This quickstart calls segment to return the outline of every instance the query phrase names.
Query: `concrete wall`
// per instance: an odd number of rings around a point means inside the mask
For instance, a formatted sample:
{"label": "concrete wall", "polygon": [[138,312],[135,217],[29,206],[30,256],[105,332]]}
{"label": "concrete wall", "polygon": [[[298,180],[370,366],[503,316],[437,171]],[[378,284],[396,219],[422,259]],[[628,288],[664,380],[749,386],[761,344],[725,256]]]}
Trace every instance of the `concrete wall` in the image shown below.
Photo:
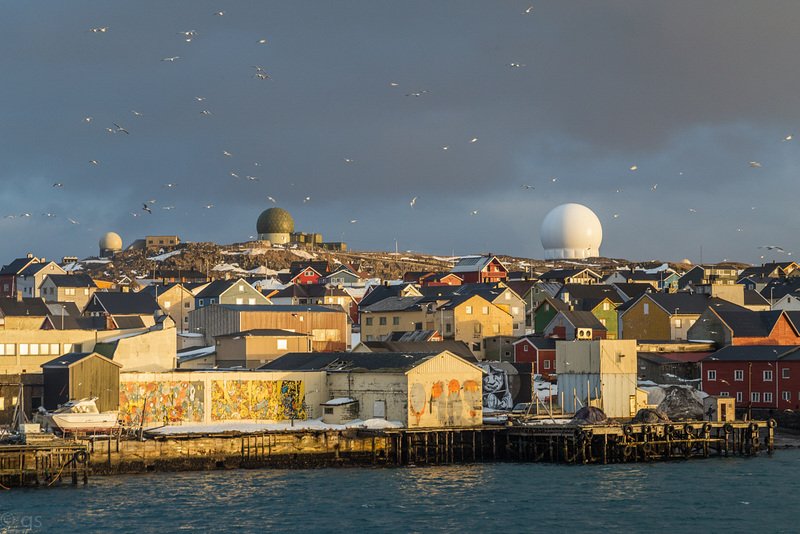
{"label": "concrete wall", "polygon": [[407,373],[408,408],[406,412],[407,424],[408,428],[431,428],[481,426],[482,422],[483,389],[482,384],[484,372],[476,366],[467,363],[459,358],[448,353],[443,353],[422,363]]}
{"label": "concrete wall", "polygon": [[144,426],[223,423],[230,422],[274,422],[293,419],[305,420],[321,417],[322,411],[320,405],[329,399],[325,371],[297,372],[267,371],[246,372],[182,372],[160,373],[120,373],[120,416],[124,423],[138,426],[144,417]]}
{"label": "concrete wall", "polygon": [[401,373],[355,372],[331,372],[328,377],[330,398],[350,397],[358,402],[359,408],[358,418],[364,420],[376,418],[376,403],[384,403],[385,409],[385,419],[389,421],[401,421],[405,427],[408,422],[408,413],[407,380],[405,374]]}
{"label": "concrete wall", "polygon": [[177,365],[176,351],[177,353],[176,332],[174,327],[159,330],[155,330],[128,337],[121,338],[116,341],[116,348],[105,348],[103,343],[98,344],[97,351],[122,365],[122,369],[126,371],[152,372],[169,371],[175,369]]}

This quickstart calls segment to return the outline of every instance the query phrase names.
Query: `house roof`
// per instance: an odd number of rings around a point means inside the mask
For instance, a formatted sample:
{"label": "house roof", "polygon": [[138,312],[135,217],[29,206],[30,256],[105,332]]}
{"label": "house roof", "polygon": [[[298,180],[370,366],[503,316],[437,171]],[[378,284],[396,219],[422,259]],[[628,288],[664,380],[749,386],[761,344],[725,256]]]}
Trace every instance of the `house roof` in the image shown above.
{"label": "house roof", "polygon": [[559,296],[568,293],[570,300],[577,299],[589,299],[597,303],[607,298],[614,304],[621,304],[624,300],[616,290],[612,286],[603,284],[580,284],[570,283],[564,285],[560,291]]}
{"label": "house roof", "polygon": [[386,298],[368,306],[364,307],[365,306],[360,307],[360,312],[365,313],[375,313],[395,311],[405,311],[418,310],[420,309],[419,302],[424,297],[400,297],[398,296]]}
{"label": "house roof", "polygon": [[451,273],[478,272],[484,270],[489,264],[495,261],[505,270],[506,270],[505,266],[494,256],[489,255],[487,256],[476,256],[462,257],[459,261],[450,271]]}
{"label": "house roof", "polygon": [[407,287],[412,286],[418,289],[417,284],[411,283],[403,283],[405,284],[382,285],[376,286],[362,298],[359,304],[360,307],[369,306],[387,297],[395,297],[401,294]]}
{"label": "house roof", "polygon": [[539,350],[555,350],[556,340],[555,338],[547,338],[539,336],[529,335],[522,337],[517,341],[512,344],[516,345],[520,343],[526,342],[534,346]]}
{"label": "house roof", "polygon": [[326,306],[318,305],[246,305],[220,304],[215,306],[239,312],[268,312],[283,313],[290,312],[294,313],[309,312],[319,313],[323,312],[334,313],[346,313],[341,307],[335,308],[331,305]]}
{"label": "house roof", "polygon": [[228,280],[215,280],[211,282],[204,288],[194,296],[197,298],[211,298],[220,296],[236,284],[240,280],[236,279],[232,279]]}
{"label": "house roof", "polygon": [[249,330],[214,336],[216,338],[228,338],[253,337],[307,337],[307,334],[300,333],[281,329],[253,329]]}
{"label": "house roof", "polygon": [[705,357],[702,361],[766,361],[789,360],[796,360],[800,359],[798,352],[799,346],[756,345],[729,345]]}
{"label": "house roof", "polygon": [[537,282],[534,280],[513,280],[504,282],[507,287],[508,287],[518,295],[523,298],[533,287]]}
{"label": "house roof", "polygon": [[[34,276],[46,267],[46,266],[51,264],[56,265],[54,262],[39,262],[35,263],[32,263],[28,265],[16,274],[19,276]],[[63,269],[58,265],[59,270],[63,272]]]}
{"label": "house roof", "polygon": [[704,294],[685,292],[678,292],[674,293],[652,293],[642,294],[638,297],[618,306],[617,310],[623,313],[632,307],[644,298],[648,299],[664,310],[670,315],[693,315],[699,315],[708,307],[713,306],[717,309],[727,309],[743,311],[750,311],[743,307],[722,299]]}
{"label": "house roof", "polygon": [[575,269],[552,269],[542,274],[539,278],[543,280],[562,280],[574,277],[582,273],[588,273],[591,278],[600,279],[600,276],[587,268],[577,268]]}
{"label": "house roof", "polygon": [[637,358],[651,361],[651,362],[660,364],[663,363],[694,363],[703,359],[707,356],[714,353],[708,352],[686,353],[660,353],[645,351],[637,352]]}
{"label": "house roof", "polygon": [[289,353],[282,355],[258,368],[260,370],[305,371],[320,370],[374,371],[385,372],[404,372],[414,367],[423,361],[437,355],[440,351],[412,352],[379,352],[357,353],[350,352],[310,353]]}
{"label": "house roof", "polygon": [[464,341],[456,340],[430,341],[366,341],[361,343],[372,352],[439,352],[447,350],[460,357],[472,363],[476,363],[477,359]]}
{"label": "house roof", "polygon": [[123,365],[95,352],[87,353],[68,353],[60,356],[41,365],[42,368],[52,369],[57,368],[69,368],[86,359],[92,357],[98,358],[116,366],[120,369]]}
{"label": "house roof", "polygon": [[384,337],[384,341],[395,342],[412,342],[416,341],[425,342],[429,341],[437,332],[436,330],[414,330],[412,331],[394,331]]}
{"label": "house roof", "polygon": [[95,292],[92,301],[86,306],[91,306],[93,302],[98,302],[105,311],[112,315],[152,315],[155,311],[160,310],[160,307],[152,295],[140,292]]}
{"label": "house roof", "polygon": [[57,287],[82,288],[88,288],[97,287],[93,279],[89,275],[83,274],[51,274],[46,277]]}
{"label": "house roof", "polygon": [[790,277],[786,278],[774,279],[763,288],[760,293],[764,298],[777,300],[785,296],[786,294],[793,293],[800,291],[800,277]]}
{"label": "house roof", "polygon": [[0,297],[0,311],[2,315],[7,317],[20,316],[27,316],[42,317],[48,315],[50,312],[42,298],[22,298],[20,301],[15,298],[4,297]]}
{"label": "house roof", "polygon": [[780,317],[784,315],[800,336],[800,312],[787,312],[779,310],[757,311],[752,311],[714,310],[720,318],[731,330],[734,337],[768,337],[773,330]]}
{"label": "house roof", "polygon": [[25,258],[19,258],[14,260],[9,264],[0,269],[0,275],[16,275],[31,263],[37,263],[39,259],[31,257],[27,257]]}
{"label": "house roof", "polygon": [[607,329],[594,314],[589,311],[582,311],[560,310],[558,315],[552,320],[555,321],[560,314],[576,328],[591,328],[592,330],[605,331]]}

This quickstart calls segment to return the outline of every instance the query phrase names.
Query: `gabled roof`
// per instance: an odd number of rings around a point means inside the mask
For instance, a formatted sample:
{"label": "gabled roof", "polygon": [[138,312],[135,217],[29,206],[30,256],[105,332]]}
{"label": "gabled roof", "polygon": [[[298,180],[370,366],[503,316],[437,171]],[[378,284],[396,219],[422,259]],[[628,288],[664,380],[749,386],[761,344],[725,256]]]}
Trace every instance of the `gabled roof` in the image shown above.
{"label": "gabled roof", "polygon": [[590,299],[596,302],[599,302],[607,298],[614,304],[621,304],[624,300],[615,289],[611,286],[603,284],[580,284],[570,283],[564,285],[557,296],[569,293],[569,300],[578,299]]}
{"label": "gabled roof", "polygon": [[618,292],[628,300],[633,299],[644,293],[651,293],[654,289],[652,285],[648,283],[613,283],[612,287],[616,288]]}
{"label": "gabled roof", "polygon": [[619,306],[617,310],[623,313],[635,305],[643,299],[648,299],[661,308],[670,315],[678,314],[679,315],[699,315],[708,307],[713,306],[717,309],[728,309],[744,311],[750,311],[745,308],[716,297],[710,297],[706,294],[702,294],[685,292],[677,292],[675,293],[646,293]]}
{"label": "gabled roof", "polygon": [[769,337],[781,317],[785,317],[795,331],[795,335],[800,336],[800,311],[785,311],[779,310],[757,311],[746,311],[714,310],[717,315],[731,331],[733,337]]}
{"label": "gabled roof", "polygon": [[758,291],[745,289],[743,292],[745,306],[765,306],[769,305],[769,301],[762,296]]}
{"label": "gabled roof", "polygon": [[702,361],[767,361],[790,360],[796,360],[800,359],[798,352],[799,346],[756,345],[729,345],[705,357]]}
{"label": "gabled roof", "polygon": [[520,343],[528,343],[535,347],[539,350],[555,350],[556,346],[556,338],[547,338],[539,336],[527,335],[522,337],[517,341],[512,344],[515,346]]}
{"label": "gabled roof", "polygon": [[543,280],[563,280],[568,278],[572,278],[584,272],[588,273],[593,278],[600,280],[601,276],[587,268],[574,269],[553,269],[542,274],[539,278]]}
{"label": "gabled roof", "polygon": [[225,304],[219,304],[214,307],[221,309],[227,309],[238,312],[264,312],[287,313],[298,313],[309,312],[320,313],[324,312],[333,313],[341,313],[348,314],[340,307],[336,307],[332,305],[245,305]]}
{"label": "gabled roof", "polygon": [[363,297],[359,304],[360,307],[369,306],[387,297],[395,297],[401,294],[407,287],[413,287],[418,293],[419,291],[417,284],[411,283],[384,285],[376,286],[368,293]]}
{"label": "gabled roof", "polygon": [[26,316],[41,317],[47,316],[50,312],[42,298],[22,298],[20,301],[15,298],[4,297],[0,297],[0,311],[4,317]]}
{"label": "gabled roof", "polygon": [[155,311],[160,310],[160,307],[152,295],[139,292],[95,292],[87,307],[92,306],[96,301],[109,315],[152,315]]}
{"label": "gabled roof", "polygon": [[93,279],[89,275],[83,274],[51,274],[45,279],[49,279],[56,287],[83,288],[88,288],[97,287]]}
{"label": "gabled roof", "polygon": [[114,361],[96,352],[87,353],[68,353],[60,356],[41,365],[42,368],[52,369],[57,368],[69,368],[82,361],[88,358],[93,357],[99,358],[104,361],[120,368],[122,367],[122,364]]}
{"label": "gabled roof", "polygon": [[786,294],[793,293],[800,291],[800,277],[790,277],[786,278],[774,279],[763,288],[760,293],[764,298],[777,300],[785,296]]}
{"label": "gabled roof", "polygon": [[500,260],[493,256],[490,255],[486,256],[476,256],[462,257],[459,261],[450,271],[452,273],[479,272],[483,270],[491,263],[495,261],[501,266],[504,271],[508,271],[507,270]]}
{"label": "gabled roof", "polygon": [[0,269],[0,275],[15,275],[19,274],[22,270],[32,263],[37,263],[38,259],[34,257],[27,257],[25,258],[20,258],[16,259],[9,264]]}
{"label": "gabled roof", "polygon": [[569,305],[563,301],[557,298],[553,297],[545,297],[534,307],[534,311],[543,305],[541,304],[547,303],[551,305],[556,310],[560,311],[565,310],[569,310]]}
{"label": "gabled roof", "polygon": [[513,291],[518,295],[523,298],[533,287],[537,283],[536,280],[513,280],[504,282],[507,287]]}
{"label": "gabled roof", "polygon": [[16,274],[19,276],[33,276],[37,274],[42,270],[48,265],[52,264],[58,266],[59,271],[63,272],[62,268],[53,262],[39,262],[35,263],[32,263],[28,265]]}
{"label": "gabled roof", "polygon": [[228,280],[215,280],[211,282],[199,292],[194,296],[199,299],[219,297],[236,284],[240,280],[236,279],[232,279]]}
{"label": "gabled roof", "polygon": [[384,336],[383,341],[392,342],[427,342],[438,333],[436,330],[414,330],[410,331],[394,331]]}
{"label": "gabled roof", "polygon": [[293,279],[295,277],[301,272],[309,268],[313,269],[318,274],[322,276],[327,275],[330,271],[330,265],[328,261],[322,260],[317,260],[313,261],[295,261],[291,262],[289,270]]}

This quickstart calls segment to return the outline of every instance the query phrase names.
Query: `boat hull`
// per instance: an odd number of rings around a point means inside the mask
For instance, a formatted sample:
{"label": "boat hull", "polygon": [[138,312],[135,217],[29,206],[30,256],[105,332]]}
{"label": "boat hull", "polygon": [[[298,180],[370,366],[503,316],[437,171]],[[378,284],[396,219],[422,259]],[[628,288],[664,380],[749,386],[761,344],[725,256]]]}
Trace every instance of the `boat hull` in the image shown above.
{"label": "boat hull", "polygon": [[107,412],[96,414],[48,414],[45,418],[50,427],[57,430],[69,432],[90,432],[109,431],[115,429],[118,425],[118,412]]}

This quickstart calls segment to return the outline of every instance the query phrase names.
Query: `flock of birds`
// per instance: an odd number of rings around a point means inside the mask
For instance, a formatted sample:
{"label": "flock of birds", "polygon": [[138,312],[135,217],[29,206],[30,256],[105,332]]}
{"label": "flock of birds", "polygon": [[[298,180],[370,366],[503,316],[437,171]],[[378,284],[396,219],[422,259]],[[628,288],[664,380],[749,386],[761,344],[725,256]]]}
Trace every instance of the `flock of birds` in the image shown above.
{"label": "flock of birds", "polygon": [[[151,216],[156,208],[156,199],[142,202],[140,209],[128,212],[132,217]],[[258,65],[250,65],[250,78],[259,81],[274,80],[264,67]],[[418,99],[424,100],[431,97],[431,89],[420,89],[402,93],[411,100]],[[116,122],[112,122],[110,126],[104,126],[109,135],[123,134],[127,136],[132,134],[129,129]],[[198,37],[199,31],[191,29],[176,32],[185,42],[190,42]],[[96,35],[106,34],[110,31],[109,27],[96,27],[85,30],[85,33]],[[182,55],[164,56],[160,61],[169,64],[182,61]],[[758,248],[772,252],[787,253],[782,247],[775,245],[765,245]],[[504,65],[511,69],[524,69],[527,64],[517,61],[512,61]],[[253,174],[244,174],[244,179],[251,182],[259,182],[260,178],[254,171]],[[198,113],[199,117],[212,117],[212,109],[201,109]],[[4,216],[8,219],[31,217],[31,213],[24,213],[19,215],[11,214]],[[409,203],[410,209],[414,210],[421,196],[414,196]],[[161,185],[168,190],[178,187],[179,183],[172,182]],[[759,161],[749,161],[749,167],[759,169],[763,167]],[[138,119],[144,117],[144,113],[131,108],[130,112]],[[521,188],[527,191],[534,191],[536,187],[530,184],[522,184]],[[346,164],[354,164],[357,160],[350,156],[342,158]],[[461,142],[470,144],[478,142],[478,137],[471,137]],[[87,159],[89,163],[96,166],[102,164],[100,159]],[[472,209],[468,211],[468,216],[477,216],[481,209]],[[228,150],[222,150],[222,155],[227,158],[234,158],[233,154]],[[175,209],[174,205],[160,206],[161,211],[169,211]],[[83,123],[90,124],[94,121],[94,117],[88,116],[82,119]],[[54,182],[52,188],[64,188],[65,184],[61,182]],[[206,204],[199,207],[204,210],[211,210],[215,204]],[[445,145],[440,148],[444,151],[449,151],[457,145]],[[535,6],[530,6],[521,13],[532,14]],[[640,166],[634,164],[627,169],[632,172],[638,171]],[[193,99],[199,103],[206,101],[206,97],[196,96]],[[267,43],[267,39],[257,39],[254,44],[263,45]],[[218,11],[211,14],[216,17],[224,16],[226,11]],[[55,213],[43,212],[42,217],[57,217]],[[311,202],[311,196],[301,197],[301,203]],[[230,176],[234,179],[240,179],[240,174],[231,171]],[[277,204],[276,199],[272,196],[265,196],[270,202]],[[393,81],[388,84],[392,87],[400,87],[400,83]],[[792,140],[793,136],[789,135],[780,140],[784,142]],[[650,191],[655,191],[659,184],[655,183],[650,186]],[[359,220],[354,218],[346,221],[350,224],[355,224]],[[69,222],[77,225],[81,223],[66,217]],[[696,208],[688,208],[689,213],[697,213]],[[558,178],[551,178],[548,183],[555,183]],[[622,216],[617,212],[612,218],[617,219]],[[261,167],[261,163],[255,162],[252,167]],[[613,193],[621,193],[623,189],[615,189]]]}

